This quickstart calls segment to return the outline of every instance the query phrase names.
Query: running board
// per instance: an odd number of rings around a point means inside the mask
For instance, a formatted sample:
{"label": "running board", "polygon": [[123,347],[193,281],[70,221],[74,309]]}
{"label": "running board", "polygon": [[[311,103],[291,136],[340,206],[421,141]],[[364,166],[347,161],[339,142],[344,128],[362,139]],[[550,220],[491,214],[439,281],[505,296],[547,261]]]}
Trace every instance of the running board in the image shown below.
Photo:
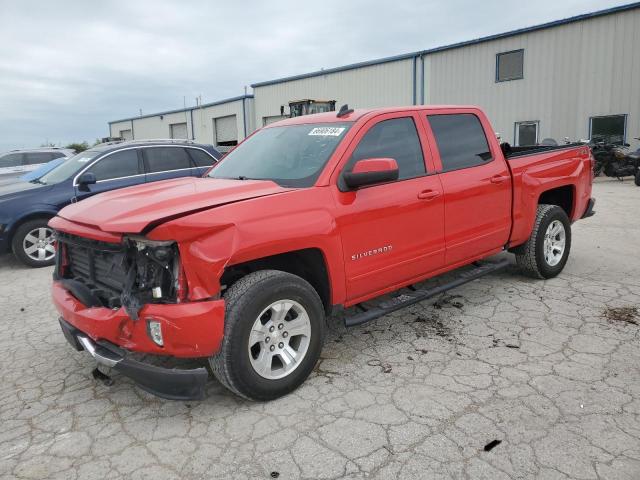
{"label": "running board", "polygon": [[508,266],[510,262],[508,259],[502,259],[498,261],[480,264],[474,268],[463,272],[457,277],[448,283],[429,289],[419,289],[411,291],[407,293],[403,293],[389,300],[385,300],[378,305],[367,310],[344,319],[345,328],[359,325],[381,317],[395,311],[431,298],[452,289],[477,279],[488,274],[502,269]]}

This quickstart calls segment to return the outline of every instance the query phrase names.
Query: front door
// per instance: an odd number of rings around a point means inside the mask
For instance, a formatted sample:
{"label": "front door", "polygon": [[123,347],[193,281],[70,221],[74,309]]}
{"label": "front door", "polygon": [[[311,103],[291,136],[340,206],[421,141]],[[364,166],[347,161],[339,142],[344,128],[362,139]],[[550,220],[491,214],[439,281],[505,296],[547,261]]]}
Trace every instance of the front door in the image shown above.
{"label": "front door", "polygon": [[92,173],[96,176],[96,183],[84,186],[77,186],[77,180],[74,185],[76,200],[79,201],[95,194],[111,190],[144,183],[145,177],[142,167],[142,162],[138,155],[138,149],[127,149],[108,154],[101,158],[86,171]]}
{"label": "front door", "polygon": [[444,265],[444,209],[442,189],[438,176],[427,170],[427,165],[432,165],[423,129],[418,130],[419,118],[409,111],[379,116],[367,123],[357,135],[345,155],[341,171],[349,171],[357,160],[369,158],[394,158],[399,166],[399,179],[393,182],[361,188],[355,191],[342,191],[334,185],[337,208],[336,219],[342,240],[346,278],[347,304],[352,304],[367,298],[412,282]]}

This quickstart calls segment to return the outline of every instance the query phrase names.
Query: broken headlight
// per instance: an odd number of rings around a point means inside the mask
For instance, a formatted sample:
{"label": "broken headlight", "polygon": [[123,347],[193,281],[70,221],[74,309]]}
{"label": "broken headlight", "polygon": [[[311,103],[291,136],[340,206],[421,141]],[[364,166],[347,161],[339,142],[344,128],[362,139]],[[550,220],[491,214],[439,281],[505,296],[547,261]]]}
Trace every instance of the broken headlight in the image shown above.
{"label": "broken headlight", "polygon": [[181,269],[178,245],[172,241],[155,241],[137,237],[128,237],[125,242],[127,246],[126,255],[127,273],[124,288],[121,295],[122,304],[131,318],[137,319],[138,313],[144,304],[151,303],[177,303],[186,299],[186,288],[184,274]]}

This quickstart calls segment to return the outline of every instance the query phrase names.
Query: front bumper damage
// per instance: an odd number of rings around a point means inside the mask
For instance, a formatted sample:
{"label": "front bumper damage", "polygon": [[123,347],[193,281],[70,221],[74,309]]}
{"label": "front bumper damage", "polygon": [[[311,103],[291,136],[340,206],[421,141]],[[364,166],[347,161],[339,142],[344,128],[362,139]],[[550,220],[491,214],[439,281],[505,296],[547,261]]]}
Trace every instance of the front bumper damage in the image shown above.
{"label": "front bumper damage", "polygon": [[95,360],[98,364],[115,370],[131,379],[144,390],[162,398],[173,400],[200,400],[204,398],[206,382],[208,378],[208,372],[204,367],[188,370],[168,369],[144,363],[128,358],[126,351],[109,342],[102,340],[95,342],[89,336],[61,318],[59,318],[60,326],[67,341],[78,351],[86,350]]}
{"label": "front bumper damage", "polygon": [[[60,315],[60,325],[67,340],[78,351],[87,351],[101,365],[112,369],[132,379],[143,389],[163,398],[175,400],[187,400],[202,399],[208,374],[205,368],[182,370],[160,367],[134,360],[131,353],[149,354],[188,359],[209,357],[219,350],[223,335],[225,306],[223,299],[177,304],[147,304],[141,309],[139,318],[135,320],[128,316],[124,308],[111,309],[99,306],[88,306],[75,297],[62,280],[53,281],[52,292],[53,302]],[[148,324],[149,318],[161,324],[165,343],[161,346],[153,342],[149,335]]]}

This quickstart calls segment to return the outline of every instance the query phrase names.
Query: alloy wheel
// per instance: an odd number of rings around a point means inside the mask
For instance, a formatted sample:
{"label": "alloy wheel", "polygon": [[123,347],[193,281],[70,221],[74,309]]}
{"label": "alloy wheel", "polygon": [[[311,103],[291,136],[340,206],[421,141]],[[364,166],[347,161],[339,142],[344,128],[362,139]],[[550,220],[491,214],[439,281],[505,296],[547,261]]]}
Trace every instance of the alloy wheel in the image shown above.
{"label": "alloy wheel", "polygon": [[311,323],[308,313],[300,303],[287,299],[275,301],[262,311],[254,323],[249,336],[248,351],[251,364],[255,371],[264,378],[274,380],[286,377],[300,365],[308,350],[311,334]]}
{"label": "alloy wheel", "polygon": [[55,255],[55,234],[53,230],[47,227],[39,227],[28,232],[25,236],[22,243],[23,249],[26,255],[34,261],[42,262],[51,260]]}

